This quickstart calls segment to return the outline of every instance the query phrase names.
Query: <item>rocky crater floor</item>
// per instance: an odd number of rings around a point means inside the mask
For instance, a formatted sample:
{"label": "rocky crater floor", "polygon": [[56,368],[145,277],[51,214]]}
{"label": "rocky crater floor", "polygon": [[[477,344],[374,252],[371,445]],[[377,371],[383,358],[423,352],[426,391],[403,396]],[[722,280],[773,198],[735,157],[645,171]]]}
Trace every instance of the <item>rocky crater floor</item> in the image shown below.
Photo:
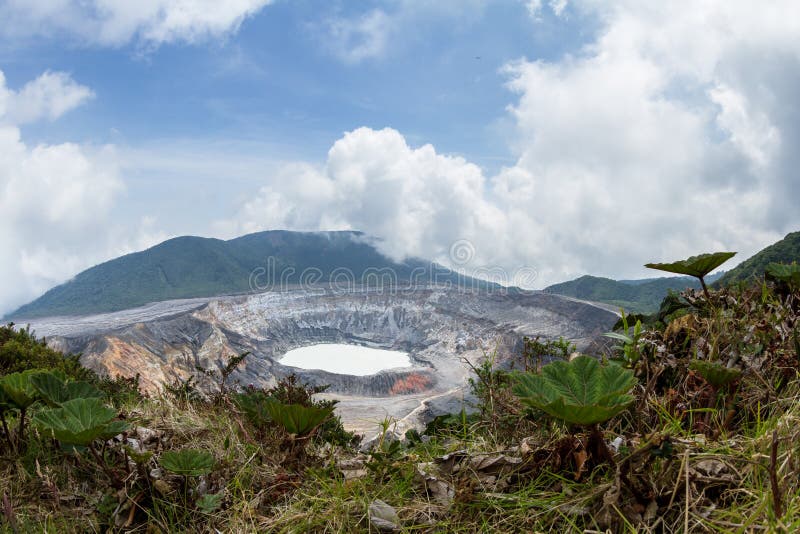
{"label": "rocky crater floor", "polygon": [[[242,385],[271,386],[278,378],[294,373],[312,384],[330,384],[330,389],[323,395],[340,400],[338,411],[348,428],[371,435],[384,417],[395,418],[398,432],[423,424],[423,417],[460,409],[470,371],[466,361],[475,363],[489,353],[501,361],[520,351],[523,336],[571,339],[581,350],[610,328],[618,317],[611,311],[593,304],[544,293],[501,289],[481,290],[429,287],[406,290],[360,289],[343,292],[326,289],[292,291],[162,302],[131,310],[93,316],[48,318],[31,321],[31,328],[57,349],[82,355],[81,362],[98,372],[129,377],[139,374],[142,386],[152,392],[166,383],[196,375],[196,368],[217,369],[231,356],[246,351],[252,352],[230,379]],[[407,352],[412,366],[364,376],[346,375],[287,367],[279,360],[288,350],[321,343],[342,343]],[[201,386],[214,388],[209,379]]]}

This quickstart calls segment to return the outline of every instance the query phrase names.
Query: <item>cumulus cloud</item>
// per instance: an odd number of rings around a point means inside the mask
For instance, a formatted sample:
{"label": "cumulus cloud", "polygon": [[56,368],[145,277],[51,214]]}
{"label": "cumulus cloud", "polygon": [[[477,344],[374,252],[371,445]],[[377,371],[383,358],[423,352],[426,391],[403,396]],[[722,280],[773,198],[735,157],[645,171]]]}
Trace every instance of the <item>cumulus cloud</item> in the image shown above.
{"label": "cumulus cloud", "polygon": [[87,43],[109,46],[119,46],[132,42],[148,47],[156,47],[164,43],[183,42],[192,43],[212,38],[219,38],[235,32],[246,18],[254,15],[272,0],[235,0],[222,2],[217,0],[147,0],[136,2],[122,2],[114,0],[64,0],[55,2],[47,0],[9,0],[0,4],[0,19],[4,21],[0,33],[13,38],[47,36],[67,34]]}
{"label": "cumulus cloud", "polygon": [[297,229],[366,229],[369,233],[385,238],[384,252],[397,259],[410,255],[446,260],[450,244],[465,235],[483,237],[485,242],[495,241],[496,246],[484,253],[502,252],[502,238],[506,230],[501,209],[484,196],[485,179],[480,169],[462,158],[438,154],[431,145],[411,148],[399,132],[388,128],[378,131],[361,127],[344,135],[329,151],[326,165],[321,169],[303,163],[288,166],[273,184],[266,186],[240,210],[237,220],[220,222],[217,229],[230,235],[274,227],[289,227]]}
{"label": "cumulus cloud", "polygon": [[[517,100],[508,108],[516,128],[514,145],[518,162],[491,177],[465,159],[437,153],[433,146],[410,147],[398,131],[360,128],[346,134],[332,146],[325,165],[319,168],[303,164],[287,167],[282,178],[264,187],[226,227],[250,230],[280,226],[292,228],[358,228],[386,239],[387,251],[396,256],[413,255],[446,261],[450,244],[459,239],[471,239],[477,252],[471,267],[498,265],[510,270],[524,264],[539,270],[538,287],[585,273],[613,276],[642,276],[645,261],[669,260],[709,250],[734,249],[746,256],[798,226],[800,215],[796,208],[800,136],[800,74],[800,8],[791,0],[760,5],[749,2],[673,2],[663,3],[572,1],[569,8],[600,23],[597,39],[578,52],[553,62],[518,60],[505,67],[509,88]],[[563,15],[566,2],[550,2],[550,9]]]}
{"label": "cumulus cloud", "polygon": [[113,225],[110,217],[116,201],[124,189],[113,147],[88,147],[70,143],[30,146],[22,139],[19,124],[40,119],[54,119],[91,97],[92,92],[63,73],[46,73],[15,91],[6,86],[4,75],[0,70],[0,227],[0,247],[3,251],[0,277],[8,283],[0,284],[0,314],[7,312],[90,265],[152,242],[162,236],[153,228],[152,221],[145,220],[129,235]]}
{"label": "cumulus cloud", "polygon": [[13,124],[23,124],[42,119],[54,120],[93,97],[94,93],[90,89],[75,82],[68,74],[61,72],[45,72],[34,80],[26,84],[18,91],[13,91],[5,87],[5,79],[3,74],[0,70],[0,120]]}

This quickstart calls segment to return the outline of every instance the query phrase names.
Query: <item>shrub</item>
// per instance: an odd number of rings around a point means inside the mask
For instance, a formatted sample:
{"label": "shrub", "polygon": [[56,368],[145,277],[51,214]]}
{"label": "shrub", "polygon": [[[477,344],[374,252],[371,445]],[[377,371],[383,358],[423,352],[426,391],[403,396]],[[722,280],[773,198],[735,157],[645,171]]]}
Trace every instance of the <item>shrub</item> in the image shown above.
{"label": "shrub", "polygon": [[28,328],[16,329],[12,322],[7,325],[0,327],[0,375],[35,369],[45,369],[62,371],[66,376],[78,380],[86,380],[96,376],[92,371],[87,369],[80,364],[78,355],[65,355],[47,346],[45,339],[38,339]]}

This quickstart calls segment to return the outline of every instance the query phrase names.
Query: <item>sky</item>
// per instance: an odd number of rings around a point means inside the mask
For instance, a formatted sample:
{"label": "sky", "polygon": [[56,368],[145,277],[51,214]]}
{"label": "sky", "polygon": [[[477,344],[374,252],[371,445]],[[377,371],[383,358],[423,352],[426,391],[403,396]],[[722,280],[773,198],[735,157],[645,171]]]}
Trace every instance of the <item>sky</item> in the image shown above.
{"label": "sky", "polygon": [[424,257],[469,272],[503,272],[509,281],[536,289],[585,274],[622,278],[648,277],[644,262],[677,260],[701,252],[735,250],[741,260],[800,226],[800,6],[797,1],[677,0],[669,2],[633,0],[395,0],[364,2],[285,0],[139,0],[0,0],[0,288],[0,315],[95,264],[182,234],[226,238],[266,229],[325,230],[357,229],[382,239],[382,249],[391,258]]}

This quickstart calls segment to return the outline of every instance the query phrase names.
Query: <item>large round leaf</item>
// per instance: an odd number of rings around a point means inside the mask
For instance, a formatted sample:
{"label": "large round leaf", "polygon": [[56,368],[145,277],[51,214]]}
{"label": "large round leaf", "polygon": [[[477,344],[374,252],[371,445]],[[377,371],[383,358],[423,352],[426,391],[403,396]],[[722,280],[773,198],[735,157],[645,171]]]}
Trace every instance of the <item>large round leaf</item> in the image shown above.
{"label": "large round leaf", "polygon": [[184,449],[179,451],[167,451],[162,454],[159,460],[159,464],[165,469],[176,474],[188,476],[197,476],[209,473],[213,468],[215,462],[212,454],[206,451],[191,449]]}
{"label": "large round leaf", "polygon": [[329,417],[333,411],[333,407],[323,408],[313,407],[309,407],[298,404],[287,405],[275,400],[270,400],[270,402],[266,402],[264,407],[271,419],[280,425],[290,434],[294,434],[298,436],[304,436],[312,431]]}
{"label": "large round leaf", "polygon": [[669,263],[649,263],[644,266],[646,267],[672,273],[688,275],[700,278],[704,277],[736,254],[736,252],[719,252],[715,253],[703,254],[691,257],[687,259]]}
{"label": "large round leaf", "polygon": [[690,369],[696,372],[707,382],[716,388],[720,388],[729,384],[738,379],[742,374],[741,370],[733,368],[727,368],[720,363],[703,360],[693,360],[689,365]]}
{"label": "large round leaf", "polygon": [[633,372],[616,365],[603,366],[594,358],[586,356],[579,356],[569,362],[557,361],[543,367],[541,374],[517,372],[513,374],[514,380],[513,392],[519,397],[521,401],[552,416],[572,424],[589,425],[605,422],[626,409],[635,400],[629,393],[636,382]]}
{"label": "large round leaf", "polygon": [[791,285],[795,287],[800,287],[800,266],[795,262],[791,264],[787,264],[773,262],[768,264],[765,269],[765,273],[768,279],[780,281]]}
{"label": "large round leaf", "polygon": [[104,395],[89,383],[81,381],[75,382],[66,382],[54,374],[48,372],[45,372],[34,375],[30,379],[33,386],[48,405],[56,407],[61,405],[67,401],[79,398],[99,398]]}
{"label": "large round leaf", "polygon": [[40,370],[28,370],[26,371],[13,373],[0,378],[0,387],[4,392],[11,404],[18,409],[25,409],[35,402],[38,398],[38,394],[31,381],[32,377],[44,372]]}
{"label": "large round leaf", "polygon": [[33,421],[45,431],[50,431],[55,438],[65,444],[86,446],[96,439],[109,439],[128,429],[129,425],[122,421],[114,421],[116,414],[115,410],[106,406],[97,398],[67,400],[58,408],[45,409],[35,415]]}

